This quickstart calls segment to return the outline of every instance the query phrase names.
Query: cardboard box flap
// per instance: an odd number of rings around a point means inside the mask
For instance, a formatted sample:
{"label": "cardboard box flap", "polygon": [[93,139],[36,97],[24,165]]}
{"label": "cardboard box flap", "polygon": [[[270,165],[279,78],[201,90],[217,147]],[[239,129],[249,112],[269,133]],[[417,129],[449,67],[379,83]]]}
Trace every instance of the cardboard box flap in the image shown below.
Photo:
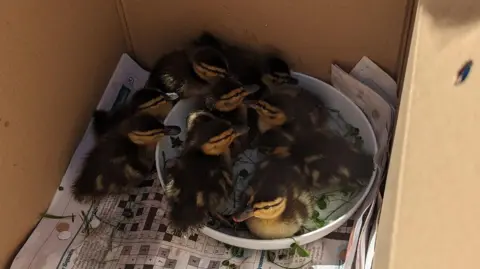
{"label": "cardboard box flap", "polygon": [[64,1],[58,0],[45,2],[35,1],[4,2],[0,11],[0,165],[1,176],[0,188],[2,224],[0,228],[3,232],[0,244],[0,265],[4,265],[12,252],[38,221],[39,216],[49,204],[74,150],[88,122],[92,109],[96,104],[121,54],[126,49],[114,0],[104,1]]}
{"label": "cardboard box flap", "polygon": [[[480,146],[478,140],[480,109],[478,102],[480,98],[480,77],[476,71],[475,61],[480,59],[480,1],[421,0],[418,7],[415,26],[406,75],[399,118],[390,166],[377,244],[375,269],[452,268],[470,268],[478,256],[475,252],[479,247],[479,243],[475,236],[480,223],[478,215],[478,190],[480,186]],[[475,62],[467,79],[462,83],[455,85],[458,72],[470,58]]]}

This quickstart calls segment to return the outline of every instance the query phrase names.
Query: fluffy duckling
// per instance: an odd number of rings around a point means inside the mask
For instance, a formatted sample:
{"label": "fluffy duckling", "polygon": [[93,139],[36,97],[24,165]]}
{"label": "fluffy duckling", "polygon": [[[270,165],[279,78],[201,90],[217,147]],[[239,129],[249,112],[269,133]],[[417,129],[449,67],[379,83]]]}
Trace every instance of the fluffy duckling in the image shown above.
{"label": "fluffy duckling", "polygon": [[166,194],[170,201],[171,205],[170,219],[174,227],[181,232],[188,234],[195,231],[207,223],[209,213],[219,216],[218,212],[222,211],[233,190],[232,164],[229,149],[230,144],[239,136],[249,129],[237,129],[229,122],[218,118],[208,112],[198,111],[188,116],[188,129],[182,153],[175,159],[167,162],[166,176],[167,180]]}
{"label": "fluffy duckling", "polygon": [[260,85],[262,73],[262,55],[252,50],[242,47],[232,45],[209,32],[204,31],[194,42],[197,46],[206,46],[215,48],[223,53],[225,56],[229,65],[229,73],[244,85]]}
{"label": "fluffy duckling", "polygon": [[209,92],[209,85],[221,77],[227,77],[229,68],[228,63],[223,54],[212,46],[202,46],[188,49],[174,51],[161,57],[157,62],[154,67],[147,82],[147,87],[156,88],[168,93],[176,93],[182,98],[186,98],[194,96],[200,96]]}
{"label": "fluffy duckling", "polygon": [[[248,107],[243,102],[248,95],[256,92],[260,88],[256,85],[244,86],[236,80],[231,78],[226,78],[218,81],[211,89],[211,93],[205,100],[206,107],[211,111],[211,113],[218,117],[226,120],[237,126],[250,126],[248,119]],[[232,156],[236,156],[247,148],[250,143],[248,134],[245,134],[237,139],[232,145]]]}
{"label": "fluffy duckling", "polygon": [[[266,57],[264,65],[262,77],[262,82],[258,91],[246,97],[247,100],[256,100],[253,103],[271,94],[273,90],[277,89],[286,85],[297,85],[298,81],[296,78],[292,77],[289,65],[283,60],[279,57],[274,55],[270,55]],[[257,124],[259,120],[259,115],[252,109],[248,109],[248,117],[249,126],[251,127],[249,135],[249,141],[255,141],[258,137],[259,132]],[[297,90],[301,90],[300,88]]]}
{"label": "fluffy duckling", "polygon": [[96,110],[93,115],[93,128],[96,135],[101,136],[116,126],[121,122],[132,115],[139,113],[149,114],[164,119],[172,107],[172,102],[178,99],[179,96],[175,93],[164,93],[155,89],[144,88],[135,92],[128,103],[122,105],[109,111],[103,110]]}
{"label": "fluffy duckling", "polygon": [[154,152],[156,143],[165,136],[177,135],[181,132],[180,127],[176,126],[167,126],[163,125],[162,121],[151,115],[143,114],[139,114],[127,119],[121,123],[115,128],[108,132],[101,138],[90,152],[84,161],[84,165],[79,175],[75,180],[72,187],[72,192],[75,199],[81,202],[87,202],[94,198],[100,198],[110,193],[116,193],[124,191],[136,186],[150,173],[154,162]]}
{"label": "fluffy duckling", "polygon": [[275,156],[282,158],[288,157],[295,165],[299,166],[306,175],[310,186],[317,188],[325,188],[333,185],[340,186],[347,186],[358,182],[370,178],[374,170],[374,163],[373,156],[361,151],[342,137],[324,129],[317,129],[311,133],[306,133],[296,138],[284,128],[275,128],[269,130],[262,135],[259,140],[259,151],[265,154]]}
{"label": "fluffy duckling", "polygon": [[269,90],[274,89],[281,86],[288,85],[298,85],[298,80],[292,76],[290,68],[287,62],[276,56],[268,56],[265,62],[263,73],[261,78],[262,82]]}
{"label": "fluffy duckling", "polygon": [[249,107],[253,108],[258,114],[258,119],[257,126],[260,133],[263,133],[272,128],[289,124],[296,127],[296,132],[301,130],[314,128],[323,125],[328,120],[328,112],[322,101],[305,90],[292,86],[284,86],[280,89],[277,89],[272,93],[259,100],[250,100],[246,101]]}
{"label": "fluffy duckling", "polygon": [[239,222],[245,221],[248,228],[252,234],[262,239],[276,239],[292,237],[300,230],[303,225],[312,215],[314,211],[314,200],[308,188],[304,175],[299,167],[293,165],[285,159],[280,158],[270,157],[259,164],[251,181],[247,191],[248,201],[246,209],[242,212],[234,216],[234,221]]}

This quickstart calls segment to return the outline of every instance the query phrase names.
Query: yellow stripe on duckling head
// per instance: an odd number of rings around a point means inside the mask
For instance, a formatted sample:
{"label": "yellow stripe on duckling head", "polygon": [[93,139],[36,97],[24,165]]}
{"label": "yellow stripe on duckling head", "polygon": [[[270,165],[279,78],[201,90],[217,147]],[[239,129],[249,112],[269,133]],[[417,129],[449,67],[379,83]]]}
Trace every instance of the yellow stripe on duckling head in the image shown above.
{"label": "yellow stripe on duckling head", "polygon": [[203,63],[193,63],[193,68],[195,73],[202,79],[206,81],[210,81],[213,78],[225,77],[227,73],[225,69],[213,66]]}
{"label": "yellow stripe on duckling head", "polygon": [[204,153],[208,155],[220,155],[224,153],[228,150],[230,145],[238,135],[234,132],[233,128],[229,129],[214,137],[213,137],[207,142],[202,145],[201,148]]}
{"label": "yellow stripe on duckling head", "polygon": [[254,209],[253,216],[257,218],[264,219],[273,219],[278,217],[285,211],[287,202],[287,198],[285,197],[279,197],[272,201],[255,203],[253,206]]}
{"label": "yellow stripe on duckling head", "polygon": [[166,117],[171,109],[172,109],[173,105],[169,102],[162,96],[160,96],[147,102],[139,106],[137,110],[137,113],[144,113],[156,116]]}
{"label": "yellow stripe on duckling head", "polygon": [[133,131],[129,133],[128,134],[129,139],[134,143],[140,145],[146,145],[154,143],[156,143],[160,140],[165,136],[164,131],[163,129],[153,129],[155,130],[141,131]]}

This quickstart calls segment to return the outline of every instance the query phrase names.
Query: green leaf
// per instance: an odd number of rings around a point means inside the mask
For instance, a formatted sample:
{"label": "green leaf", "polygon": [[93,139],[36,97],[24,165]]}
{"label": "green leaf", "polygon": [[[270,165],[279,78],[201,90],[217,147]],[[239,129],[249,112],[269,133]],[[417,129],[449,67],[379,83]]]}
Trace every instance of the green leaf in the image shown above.
{"label": "green leaf", "polygon": [[319,217],[319,212],[315,210],[314,211],[312,215],[311,219],[315,220],[316,219]]}
{"label": "green leaf", "polygon": [[298,243],[293,243],[291,246],[292,249],[295,249],[295,252],[301,257],[309,257],[310,255],[309,251],[308,251],[302,247],[297,244]]}
{"label": "green leaf", "polygon": [[270,263],[274,263],[276,256],[275,252],[270,250],[268,250],[267,253],[267,261],[272,262]]}
{"label": "green leaf", "polygon": [[224,260],[224,262],[223,260],[221,264],[224,266],[229,266],[229,260]]}
{"label": "green leaf", "polygon": [[325,224],[325,220],[322,220],[317,218],[317,219],[314,220],[315,224],[316,224],[317,228],[321,228],[325,226],[326,222]]}
{"label": "green leaf", "polygon": [[232,263],[232,264],[229,265],[229,268],[232,269],[236,269],[237,266],[236,265]]}
{"label": "green leaf", "polygon": [[232,247],[232,248],[231,252],[233,256],[239,258],[243,257],[244,253],[244,249],[239,247],[235,247],[236,246]]}
{"label": "green leaf", "polygon": [[310,255],[309,251],[308,251],[305,249],[299,246],[298,248],[297,246],[297,254],[301,257],[309,257]]}
{"label": "green leaf", "polygon": [[317,205],[320,210],[322,210],[326,209],[327,206],[326,197],[327,196],[323,195],[317,200]]}

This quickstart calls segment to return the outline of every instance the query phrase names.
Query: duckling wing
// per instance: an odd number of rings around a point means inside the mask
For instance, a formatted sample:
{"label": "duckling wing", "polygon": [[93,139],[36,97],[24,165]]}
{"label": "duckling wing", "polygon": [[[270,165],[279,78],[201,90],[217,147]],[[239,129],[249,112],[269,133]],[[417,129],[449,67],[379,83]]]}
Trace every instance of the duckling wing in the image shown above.
{"label": "duckling wing", "polygon": [[208,218],[208,212],[216,213],[223,206],[224,202],[231,191],[231,175],[225,168],[221,157],[213,156],[208,156],[192,153],[187,153],[179,157],[178,162],[181,164],[169,170],[168,178],[170,179],[167,189],[168,196],[171,204],[171,209],[170,218],[174,227],[182,231],[186,231],[204,226],[207,222]]}
{"label": "duckling wing", "polygon": [[114,154],[114,148],[109,145],[105,145],[105,142],[101,142],[100,144],[96,145],[86,157],[84,161],[82,169],[77,177],[76,177],[72,186],[72,193],[75,199],[80,202],[89,201],[93,198],[100,198],[109,193],[118,191],[129,184],[127,178],[124,176],[122,166],[123,168],[127,156]]}
{"label": "duckling wing", "polygon": [[333,134],[326,135],[322,133],[316,133],[309,138],[303,139],[295,146],[295,154],[303,159],[309,174],[315,186],[325,186],[325,184],[349,184],[355,180],[371,178],[374,168],[373,156],[360,151],[354,148],[347,140],[340,136]]}

